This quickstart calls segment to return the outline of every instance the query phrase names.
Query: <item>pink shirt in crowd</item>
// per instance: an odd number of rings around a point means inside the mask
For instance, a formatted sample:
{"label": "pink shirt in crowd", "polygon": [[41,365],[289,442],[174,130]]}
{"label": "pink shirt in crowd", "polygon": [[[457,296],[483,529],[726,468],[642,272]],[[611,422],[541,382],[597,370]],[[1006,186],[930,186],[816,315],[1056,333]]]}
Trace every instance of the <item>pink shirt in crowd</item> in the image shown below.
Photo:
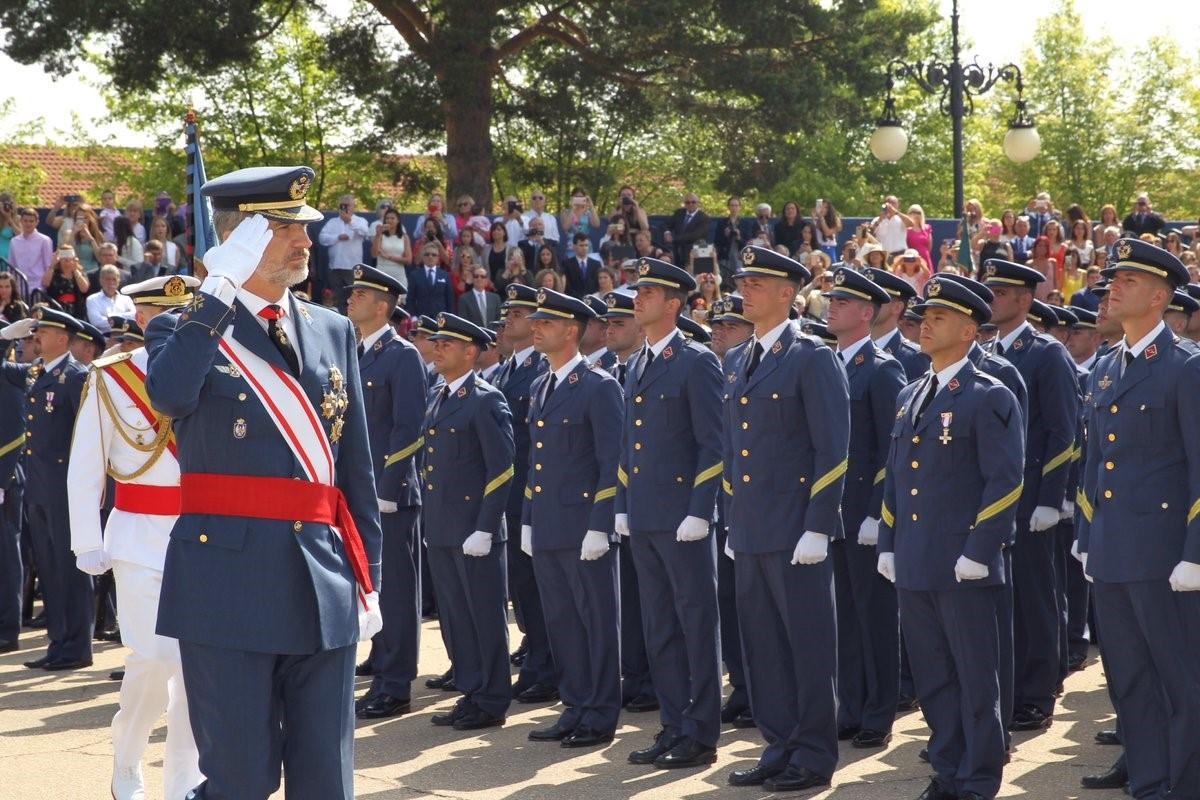
{"label": "pink shirt in crowd", "polygon": [[931,256],[930,248],[932,237],[932,229],[930,225],[926,224],[920,230],[909,228],[906,234],[906,241],[907,247],[915,249],[928,266],[935,263]]}
{"label": "pink shirt in crowd", "polygon": [[53,255],[53,244],[51,238],[35,230],[30,236],[18,235],[11,240],[9,262],[26,276],[30,287],[40,287],[43,276],[52,263]]}

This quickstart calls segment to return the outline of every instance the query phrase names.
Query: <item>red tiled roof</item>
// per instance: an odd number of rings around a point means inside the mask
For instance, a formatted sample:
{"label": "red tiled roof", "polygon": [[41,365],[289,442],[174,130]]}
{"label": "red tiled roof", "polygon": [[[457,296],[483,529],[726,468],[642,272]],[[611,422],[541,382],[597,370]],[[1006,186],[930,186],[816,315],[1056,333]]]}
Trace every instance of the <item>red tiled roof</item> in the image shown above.
{"label": "red tiled roof", "polygon": [[[17,168],[40,169],[45,175],[38,188],[36,197],[17,198],[18,202],[33,202],[42,206],[52,206],[64,194],[81,194],[90,204],[99,205],[99,196],[92,196],[95,185],[107,172],[109,166],[89,158],[86,152],[82,149],[19,145],[0,148],[0,160]],[[109,157],[134,163],[131,150],[127,153],[118,148],[110,148],[108,153]],[[123,186],[113,186],[113,190],[120,196],[129,190]]]}

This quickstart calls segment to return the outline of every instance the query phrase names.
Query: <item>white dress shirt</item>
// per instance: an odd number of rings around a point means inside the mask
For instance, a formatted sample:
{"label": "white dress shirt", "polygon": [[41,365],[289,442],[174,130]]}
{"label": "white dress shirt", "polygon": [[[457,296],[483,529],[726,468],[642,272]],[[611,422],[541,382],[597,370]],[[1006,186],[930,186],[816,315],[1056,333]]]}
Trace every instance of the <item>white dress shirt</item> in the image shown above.
{"label": "white dress shirt", "polygon": [[844,349],[839,349],[838,353],[844,365],[849,365],[856,354],[862,348],[869,345],[872,342],[869,334],[861,339]]}
{"label": "white dress shirt", "polygon": [[[285,291],[284,295],[278,303],[283,315],[279,322],[283,329],[296,354],[298,366],[303,368],[297,336],[294,300],[289,289]],[[243,289],[239,289],[236,294],[236,298],[255,318],[264,332],[268,329],[268,321],[258,315],[261,310],[272,303]]]}
{"label": "white dress shirt", "polygon": [[384,325],[374,332],[366,336],[361,340],[361,344],[365,350],[369,350],[384,334],[391,326],[385,323]]}
{"label": "white dress shirt", "polygon": [[103,290],[87,297],[85,304],[87,313],[88,321],[106,334],[112,329],[108,319],[111,316],[121,316],[133,318],[136,312],[132,299],[126,295],[116,292],[110,298]]}
{"label": "white dress shirt", "polygon": [[[363,260],[363,241],[369,237],[369,228],[365,218],[353,214],[349,223],[344,222],[339,215],[331,218],[322,226],[319,235],[319,243],[328,248],[328,264],[331,269],[351,270]],[[350,238],[344,240],[338,238],[344,234]]]}

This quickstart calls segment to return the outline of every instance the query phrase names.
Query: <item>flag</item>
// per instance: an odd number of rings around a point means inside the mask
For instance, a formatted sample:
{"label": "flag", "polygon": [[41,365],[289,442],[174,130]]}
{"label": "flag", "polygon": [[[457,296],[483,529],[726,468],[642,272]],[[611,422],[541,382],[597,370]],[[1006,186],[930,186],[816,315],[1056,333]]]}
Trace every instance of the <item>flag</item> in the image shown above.
{"label": "flag", "polygon": [[208,249],[216,243],[215,232],[212,225],[212,213],[211,202],[201,195],[201,188],[207,180],[197,130],[195,111],[189,111],[185,118],[187,190],[188,215],[187,252],[193,263],[193,274],[198,273],[197,267],[202,266],[204,256]]}
{"label": "flag", "polygon": [[956,261],[958,265],[962,268],[967,276],[973,276],[974,266],[972,258],[968,222],[964,217],[961,222],[961,234]]}

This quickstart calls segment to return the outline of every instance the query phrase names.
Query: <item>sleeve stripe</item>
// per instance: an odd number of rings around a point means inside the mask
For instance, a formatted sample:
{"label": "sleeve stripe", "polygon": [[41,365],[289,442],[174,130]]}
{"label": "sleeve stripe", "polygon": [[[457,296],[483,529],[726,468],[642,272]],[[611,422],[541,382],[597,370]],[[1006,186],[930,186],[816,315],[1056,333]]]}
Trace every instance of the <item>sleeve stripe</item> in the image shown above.
{"label": "sleeve stripe", "polygon": [[24,442],[26,437],[25,433],[23,433],[12,441],[0,447],[0,458],[13,450],[21,446]]}
{"label": "sleeve stripe", "polygon": [[728,480],[722,479],[722,488],[726,495],[732,496],[733,494],[732,485]]}
{"label": "sleeve stripe", "polygon": [[976,526],[987,520],[998,515],[1017,502],[1021,494],[1023,487],[1023,483],[1017,485],[1011,492],[983,509],[979,513],[975,522]]}
{"label": "sleeve stripe", "polygon": [[886,473],[886,468],[881,468],[877,473],[874,478],[873,485],[878,484],[884,481]]}
{"label": "sleeve stripe", "polygon": [[881,520],[889,527],[893,527],[895,521],[892,513],[884,503],[881,507]]}
{"label": "sleeve stripe", "polygon": [[615,498],[616,494],[616,487],[609,487],[596,492],[594,500],[594,504],[596,504]]}
{"label": "sleeve stripe", "polygon": [[1070,458],[1071,462],[1079,461],[1082,457],[1082,448],[1078,446],[1075,446]]}
{"label": "sleeve stripe", "polygon": [[411,444],[397,452],[385,458],[384,467],[389,467],[402,460],[407,458],[415,453],[419,448],[423,446],[425,441],[423,435]]}
{"label": "sleeve stripe", "polygon": [[524,498],[527,500],[531,500],[533,496],[532,492],[528,485],[524,488]]}
{"label": "sleeve stripe", "polygon": [[814,483],[810,492],[810,499],[832,484],[839,478],[846,473],[848,466],[848,459],[844,459],[841,463],[836,466],[824,475]]}
{"label": "sleeve stripe", "polygon": [[695,477],[694,484],[694,488],[697,487],[721,474],[723,470],[723,462],[717,462],[716,464],[702,471]]}
{"label": "sleeve stripe", "polygon": [[515,471],[512,465],[503,472],[489,482],[486,486],[484,492],[485,497],[499,489],[509,482],[514,477]]}
{"label": "sleeve stripe", "polygon": [[1065,463],[1071,458],[1074,451],[1074,444],[1072,443],[1067,449],[1057,455],[1044,465],[1042,473],[1044,477]]}
{"label": "sleeve stripe", "polygon": [[629,483],[628,479],[628,475],[622,467],[618,466],[617,474],[618,480],[622,487],[628,488]]}
{"label": "sleeve stripe", "polygon": [[[1093,513],[1093,509],[1083,489],[1078,488],[1076,498],[1076,504],[1080,509],[1086,521],[1091,524]],[[1194,515],[1198,505],[1193,505],[1193,510],[1192,515]],[[1200,499],[1196,502],[1200,506]]]}
{"label": "sleeve stripe", "polygon": [[1187,524],[1190,524],[1200,513],[1200,499],[1197,499],[1192,505],[1189,511],[1187,519]]}

